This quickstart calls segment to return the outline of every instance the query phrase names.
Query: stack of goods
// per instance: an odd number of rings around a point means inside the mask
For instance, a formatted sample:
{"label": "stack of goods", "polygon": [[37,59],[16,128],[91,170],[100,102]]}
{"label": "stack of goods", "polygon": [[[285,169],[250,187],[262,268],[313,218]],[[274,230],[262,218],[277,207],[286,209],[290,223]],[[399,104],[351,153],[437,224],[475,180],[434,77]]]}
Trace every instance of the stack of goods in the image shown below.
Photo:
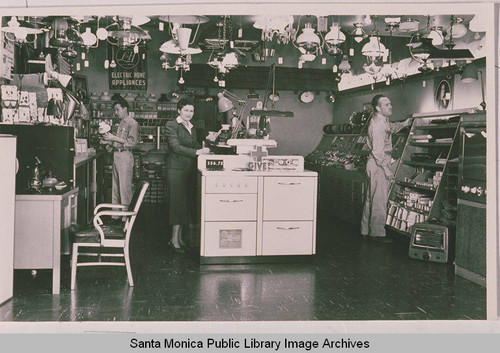
{"label": "stack of goods", "polygon": [[441,217],[439,219],[440,223],[449,227],[452,226],[456,226],[456,218],[457,206],[453,204],[448,201],[443,201],[442,203],[443,207],[440,214]]}

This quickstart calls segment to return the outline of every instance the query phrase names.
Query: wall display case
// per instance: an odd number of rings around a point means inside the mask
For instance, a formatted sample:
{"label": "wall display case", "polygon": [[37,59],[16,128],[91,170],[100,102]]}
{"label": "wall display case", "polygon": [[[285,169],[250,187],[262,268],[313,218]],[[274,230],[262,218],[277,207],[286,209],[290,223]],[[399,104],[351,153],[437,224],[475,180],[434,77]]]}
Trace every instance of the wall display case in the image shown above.
{"label": "wall display case", "polygon": [[385,225],[392,230],[405,235],[410,236],[413,224],[428,221],[432,219],[449,228],[451,234],[456,226],[459,145],[458,138],[460,115],[438,116],[428,115],[426,116],[415,117],[390,191],[388,212]]}

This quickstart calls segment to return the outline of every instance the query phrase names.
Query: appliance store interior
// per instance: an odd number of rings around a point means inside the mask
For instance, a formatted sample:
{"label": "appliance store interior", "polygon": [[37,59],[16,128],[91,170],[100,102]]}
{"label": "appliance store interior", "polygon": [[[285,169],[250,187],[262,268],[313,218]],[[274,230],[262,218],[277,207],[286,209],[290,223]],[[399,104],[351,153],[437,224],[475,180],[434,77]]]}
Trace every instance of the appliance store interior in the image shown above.
{"label": "appliance store interior", "polygon": [[[62,8],[4,8],[0,25],[0,161],[0,207],[0,327],[6,323],[77,322],[321,322],[325,321],[399,323],[446,320],[472,322],[498,319],[500,312],[495,168],[496,90],[494,7],[490,4],[459,4],[455,6],[408,4],[403,8],[345,6],[319,2],[308,9],[297,4],[221,6],[186,5]],[[131,200],[125,200],[120,155],[130,159]],[[391,174],[378,180],[371,166],[380,167],[379,158],[390,158]],[[185,205],[191,221],[175,221]],[[182,158],[190,163],[193,171],[176,169]],[[377,134],[377,121],[384,121],[383,137]],[[197,148],[180,146],[185,138]],[[373,234],[377,221],[383,236]]]}

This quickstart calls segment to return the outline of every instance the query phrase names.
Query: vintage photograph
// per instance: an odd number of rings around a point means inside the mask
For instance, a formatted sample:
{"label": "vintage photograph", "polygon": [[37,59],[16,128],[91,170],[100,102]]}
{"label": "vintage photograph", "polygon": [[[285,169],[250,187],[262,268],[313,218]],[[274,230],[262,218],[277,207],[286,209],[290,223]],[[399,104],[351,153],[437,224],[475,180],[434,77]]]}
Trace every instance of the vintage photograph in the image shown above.
{"label": "vintage photograph", "polygon": [[496,182],[486,179],[496,162],[487,155],[487,145],[495,141],[495,121],[494,13],[492,4],[339,5],[319,2],[308,7],[300,4],[145,6],[62,8],[4,8],[0,18],[1,151],[0,199],[0,323],[95,322],[252,322],[397,321],[443,320],[472,322],[498,319],[498,242],[494,220],[487,226],[487,213],[496,203]]}

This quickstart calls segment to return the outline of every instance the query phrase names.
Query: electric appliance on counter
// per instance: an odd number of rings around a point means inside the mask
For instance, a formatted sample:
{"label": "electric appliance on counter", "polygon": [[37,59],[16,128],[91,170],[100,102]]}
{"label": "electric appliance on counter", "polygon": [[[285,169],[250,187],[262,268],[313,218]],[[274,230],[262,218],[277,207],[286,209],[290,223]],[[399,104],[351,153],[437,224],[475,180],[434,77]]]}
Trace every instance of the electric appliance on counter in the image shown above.
{"label": "electric appliance on counter", "polygon": [[35,172],[34,168],[37,157],[41,164],[38,167],[39,179],[42,180],[51,172],[54,177],[60,182],[64,181],[68,185],[73,184],[74,172],[73,160],[75,154],[74,127],[64,126],[28,125],[20,125],[0,124],[0,134],[9,134],[17,136],[17,158],[19,161],[19,171],[16,177],[16,194],[27,194],[35,192],[31,187]]}
{"label": "electric appliance on counter", "polygon": [[0,304],[12,297],[13,292],[14,238],[15,189],[16,157],[16,137],[11,135],[0,135],[0,166],[0,193],[1,197],[0,202]]}
{"label": "electric appliance on counter", "polygon": [[486,144],[487,140],[486,125],[483,114],[483,119],[464,120],[461,125],[461,154],[459,168],[459,189],[457,205],[457,229],[455,263],[455,273],[482,286],[486,286],[486,158]]}

